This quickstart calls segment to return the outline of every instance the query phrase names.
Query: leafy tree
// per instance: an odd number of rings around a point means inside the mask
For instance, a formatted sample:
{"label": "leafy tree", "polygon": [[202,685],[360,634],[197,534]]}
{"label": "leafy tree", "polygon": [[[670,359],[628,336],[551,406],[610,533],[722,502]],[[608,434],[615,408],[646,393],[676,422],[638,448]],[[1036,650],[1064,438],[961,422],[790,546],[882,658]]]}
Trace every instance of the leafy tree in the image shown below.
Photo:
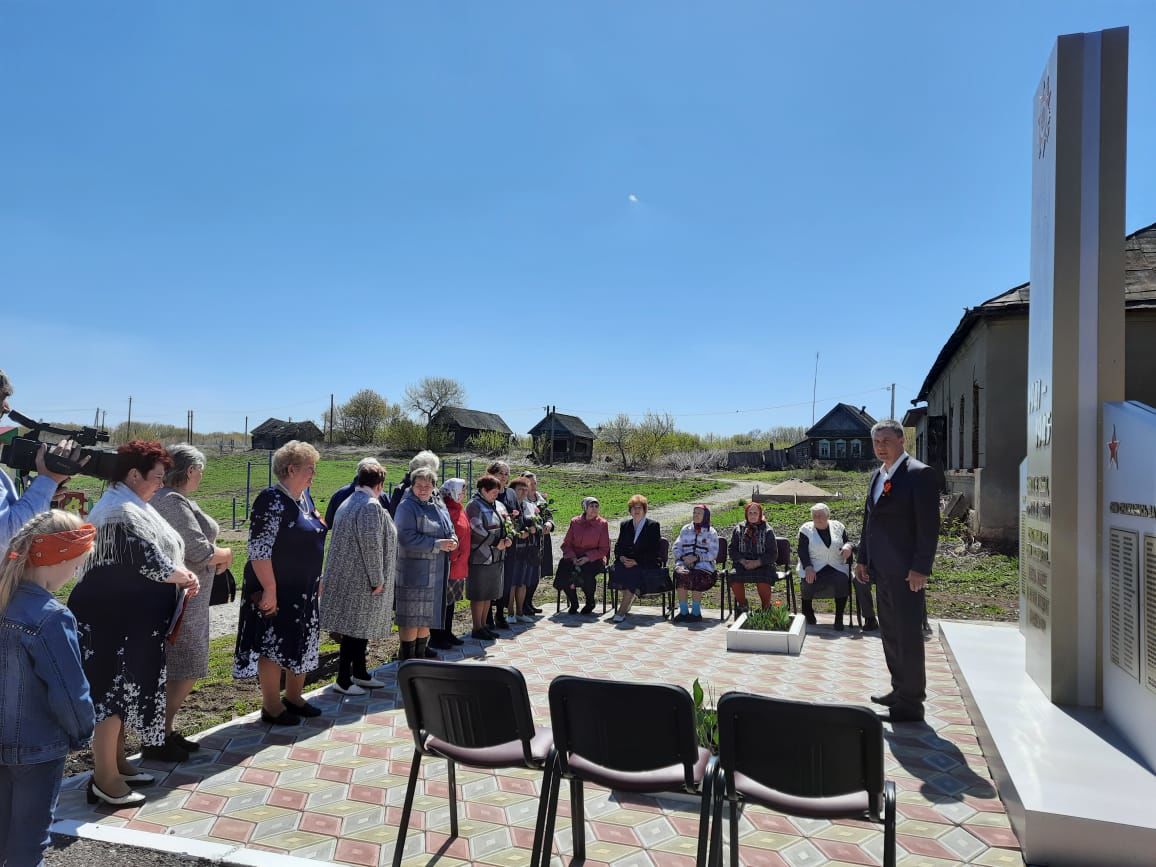
{"label": "leafy tree", "polygon": [[405,393],[404,404],[407,409],[418,414],[424,418],[427,436],[426,448],[432,448],[434,437],[432,419],[439,411],[447,406],[458,406],[464,404],[467,396],[464,387],[454,379],[441,377],[425,377],[415,385],[407,386]]}
{"label": "leafy tree", "polygon": [[361,389],[339,408],[336,421],[346,441],[353,444],[366,445],[379,441],[388,422],[401,414],[399,408],[389,404],[387,400],[373,389]]}

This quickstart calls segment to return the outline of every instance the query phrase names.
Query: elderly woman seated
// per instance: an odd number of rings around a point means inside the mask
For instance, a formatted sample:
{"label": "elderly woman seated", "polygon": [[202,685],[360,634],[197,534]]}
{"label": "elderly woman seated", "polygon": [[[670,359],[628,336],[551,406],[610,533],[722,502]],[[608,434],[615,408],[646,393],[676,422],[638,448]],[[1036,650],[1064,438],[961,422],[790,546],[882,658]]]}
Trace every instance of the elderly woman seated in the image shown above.
{"label": "elderly woman seated", "polygon": [[766,522],[762,505],[757,502],[750,502],[745,508],[743,521],[735,526],[731,534],[730,553],[733,569],[730,586],[735,598],[735,618],[749,611],[745,590],[745,583],[755,582],[762,608],[766,610],[771,604],[771,591],[776,580],[777,542],[773,528]]}
{"label": "elderly woman seated", "polygon": [[664,592],[669,589],[669,581],[662,558],[661,524],[647,517],[648,501],[644,495],[634,494],[628,502],[629,517],[621,523],[614,551],[615,561],[610,581],[611,586],[621,591],[621,599],[618,609],[611,619],[613,623],[620,624],[624,623],[634,599],[649,592]]}
{"label": "elderly woman seated", "polygon": [[[595,609],[594,597],[597,573],[605,567],[610,553],[609,529],[607,521],[599,515],[600,503],[596,497],[588,496],[582,500],[583,514],[572,517],[562,544],[562,558],[559,563],[555,577],[554,586],[566,594],[569,604],[569,614],[592,615]],[[586,605],[579,613],[578,588],[583,589]]]}
{"label": "elderly woman seated", "polygon": [[[683,526],[674,544],[674,577],[679,599],[679,613],[673,618],[674,622],[701,622],[701,593],[712,588],[716,581],[715,568],[719,547],[718,533],[710,524],[710,510],[704,503],[693,507],[692,522]],[[688,610],[688,592],[692,598],[692,607]]]}
{"label": "elderly woman seated", "polygon": [[836,631],[843,631],[843,615],[850,589],[851,562],[855,548],[848,539],[845,526],[831,517],[827,504],[817,503],[811,509],[812,520],[800,526],[798,542],[799,565],[798,569],[802,582],[803,611],[807,624],[817,624],[813,603],[814,598],[834,598],[836,609],[834,627]]}

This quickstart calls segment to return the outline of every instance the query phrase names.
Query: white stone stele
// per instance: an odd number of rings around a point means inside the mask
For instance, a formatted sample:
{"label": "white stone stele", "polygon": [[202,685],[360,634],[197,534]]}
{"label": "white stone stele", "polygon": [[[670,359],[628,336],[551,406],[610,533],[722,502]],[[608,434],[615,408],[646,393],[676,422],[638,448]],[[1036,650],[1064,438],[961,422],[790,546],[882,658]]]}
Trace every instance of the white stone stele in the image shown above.
{"label": "white stone stele", "polygon": [[726,635],[728,651],[767,653],[775,653],[798,655],[801,651],[806,634],[806,623],[804,615],[794,614],[790,628],[785,631],[742,629],[748,615],[743,613],[728,630]]}
{"label": "white stone stele", "polygon": [[940,621],[941,637],[995,782],[1028,864],[1056,867],[1089,867],[1106,864],[1115,867],[1150,867],[1156,860],[1156,777],[1097,709],[1054,706],[1025,670],[1025,638],[1014,626]]}

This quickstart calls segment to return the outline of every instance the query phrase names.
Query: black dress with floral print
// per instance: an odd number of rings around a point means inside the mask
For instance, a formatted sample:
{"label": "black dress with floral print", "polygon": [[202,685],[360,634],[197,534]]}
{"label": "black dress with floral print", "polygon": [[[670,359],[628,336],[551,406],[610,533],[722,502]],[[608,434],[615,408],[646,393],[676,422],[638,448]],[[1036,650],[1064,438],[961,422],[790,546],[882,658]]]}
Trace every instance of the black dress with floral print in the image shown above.
{"label": "black dress with floral print", "polygon": [[[299,675],[317,668],[320,630],[318,596],[323,561],[325,526],[307,493],[302,505],[275,485],[257,495],[251,512],[248,551],[250,562],[246,564],[233,671],[235,679],[256,676],[259,658],[266,658]],[[276,586],[278,613],[270,618],[263,618],[251,596],[262,588],[251,565],[253,560],[271,560]]]}
{"label": "black dress with floral print", "polygon": [[111,716],[119,716],[127,728],[138,733],[144,745],[157,746],[164,743],[166,667],[165,637],[177,605],[178,591],[174,584],[164,583],[176,566],[156,547],[118,525],[115,530],[116,561],[89,568],[72,591],[68,604],[77,620],[83,667],[90,689],[97,723]]}

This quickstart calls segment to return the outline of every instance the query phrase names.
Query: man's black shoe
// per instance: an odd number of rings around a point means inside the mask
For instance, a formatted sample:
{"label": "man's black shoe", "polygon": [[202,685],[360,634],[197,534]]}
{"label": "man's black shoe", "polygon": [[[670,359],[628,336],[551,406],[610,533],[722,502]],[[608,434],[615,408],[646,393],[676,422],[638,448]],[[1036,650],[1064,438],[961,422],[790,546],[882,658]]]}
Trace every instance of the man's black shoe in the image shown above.
{"label": "man's black shoe", "polygon": [[311,704],[306,700],[302,700],[301,704],[295,704],[287,699],[283,699],[283,705],[287,711],[300,717],[317,717],[321,716],[322,712],[321,708]]}
{"label": "man's black shoe", "polygon": [[898,699],[893,691],[885,694],[875,694],[870,696],[871,702],[888,707],[895,705]]}
{"label": "man's black shoe", "polygon": [[876,618],[872,617],[868,617],[865,621],[862,627],[863,632],[877,631],[879,628]]}
{"label": "man's black shoe", "polygon": [[885,715],[885,719],[893,723],[916,722],[920,722],[924,720],[924,712],[922,707],[914,707],[902,705],[897,705],[891,707],[889,712]]}
{"label": "man's black shoe", "polygon": [[504,629],[502,630],[510,629],[510,625],[504,616],[500,617],[496,617],[492,628],[499,629]]}
{"label": "man's black shoe", "polygon": [[595,607],[594,603],[589,603],[582,608],[580,612],[581,616],[591,616],[595,614]]}

